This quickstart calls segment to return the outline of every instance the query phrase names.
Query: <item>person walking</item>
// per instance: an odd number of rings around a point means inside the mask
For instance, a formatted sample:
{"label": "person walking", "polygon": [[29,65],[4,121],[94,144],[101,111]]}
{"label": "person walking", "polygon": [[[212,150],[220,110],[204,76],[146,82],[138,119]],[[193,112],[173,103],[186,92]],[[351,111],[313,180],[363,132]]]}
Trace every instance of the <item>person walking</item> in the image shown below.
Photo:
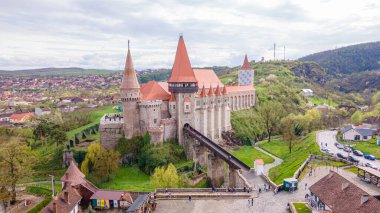
{"label": "person walking", "polygon": [[253,207],[253,198],[251,198],[251,204]]}
{"label": "person walking", "polygon": [[191,202],[192,198],[190,194],[189,197],[189,202]]}
{"label": "person walking", "polygon": [[305,183],[305,191],[307,188],[307,183]]}

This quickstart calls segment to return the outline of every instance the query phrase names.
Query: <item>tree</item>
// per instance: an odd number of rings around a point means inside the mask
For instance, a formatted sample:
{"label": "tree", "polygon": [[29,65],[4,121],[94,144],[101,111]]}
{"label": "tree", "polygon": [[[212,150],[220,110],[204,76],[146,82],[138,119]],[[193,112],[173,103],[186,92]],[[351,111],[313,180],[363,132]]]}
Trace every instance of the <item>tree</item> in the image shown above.
{"label": "tree", "polygon": [[281,118],[283,117],[283,108],[281,104],[279,102],[275,101],[267,101],[263,103],[259,105],[258,104],[257,110],[258,114],[260,117],[264,125],[264,127],[268,136],[268,141],[271,141],[271,136],[273,132],[277,130],[279,126]]}
{"label": "tree", "polygon": [[55,142],[57,146],[62,145],[67,141],[67,136],[65,132],[63,131],[58,127],[56,128],[55,128],[51,131],[50,136],[51,137],[54,142],[55,140]]}
{"label": "tree", "polygon": [[119,163],[120,155],[118,152],[104,149],[99,143],[93,143],[88,147],[88,151],[86,155],[85,159],[82,163],[81,170],[85,175],[89,175],[91,172],[95,177],[97,179],[103,181],[109,181],[113,173],[117,171],[119,167]]}
{"label": "tree", "polygon": [[152,186],[155,188],[177,188],[181,187],[182,183],[183,182],[181,178],[178,174],[176,169],[174,165],[170,163],[167,167],[166,170],[164,166],[162,167],[158,167],[155,169],[151,179]]}
{"label": "tree", "polygon": [[290,114],[282,119],[281,122],[281,129],[283,137],[283,139],[286,141],[289,151],[290,154],[292,150],[296,143],[296,139],[302,134],[303,128],[301,122],[302,116],[297,116],[293,114]]}
{"label": "tree", "polygon": [[351,117],[351,121],[356,125],[360,125],[362,122],[362,114],[358,109]]}
{"label": "tree", "polygon": [[307,120],[308,124],[308,128],[309,132],[314,131],[312,130],[320,129],[321,127],[321,114],[318,110],[314,108],[315,109],[308,110],[305,114],[305,119]]}
{"label": "tree", "polygon": [[2,174],[2,182],[6,187],[11,189],[11,196],[10,200],[12,204],[16,202],[16,184],[20,179],[31,176],[32,170],[32,166],[35,161],[35,158],[32,153],[30,148],[24,144],[14,139],[13,139],[7,143],[3,144],[0,151],[0,170]]}
{"label": "tree", "polygon": [[51,125],[49,125],[49,123],[45,121],[41,121],[34,129],[33,133],[35,141],[36,140],[41,140],[41,141],[43,145],[47,145],[47,141],[49,134],[49,133],[51,129]]}

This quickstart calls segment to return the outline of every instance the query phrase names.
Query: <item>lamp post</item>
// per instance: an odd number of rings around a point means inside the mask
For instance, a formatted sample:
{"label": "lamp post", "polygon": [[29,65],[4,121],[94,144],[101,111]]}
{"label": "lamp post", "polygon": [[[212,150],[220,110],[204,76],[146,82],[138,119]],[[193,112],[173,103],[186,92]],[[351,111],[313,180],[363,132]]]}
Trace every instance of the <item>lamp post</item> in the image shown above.
{"label": "lamp post", "polygon": [[52,197],[56,196],[55,195],[55,191],[54,182],[54,176],[53,175],[49,175],[52,179],[51,178],[52,188]]}

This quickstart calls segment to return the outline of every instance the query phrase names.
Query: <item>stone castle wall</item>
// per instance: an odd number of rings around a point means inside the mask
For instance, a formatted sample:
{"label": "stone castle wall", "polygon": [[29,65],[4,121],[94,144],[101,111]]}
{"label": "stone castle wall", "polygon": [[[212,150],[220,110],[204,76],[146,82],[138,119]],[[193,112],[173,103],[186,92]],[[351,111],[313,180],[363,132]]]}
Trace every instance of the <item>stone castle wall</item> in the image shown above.
{"label": "stone castle wall", "polygon": [[121,114],[105,114],[101,119],[99,127],[100,139],[101,145],[105,148],[110,149],[114,149],[116,148],[118,144],[118,140],[124,135],[124,120]]}

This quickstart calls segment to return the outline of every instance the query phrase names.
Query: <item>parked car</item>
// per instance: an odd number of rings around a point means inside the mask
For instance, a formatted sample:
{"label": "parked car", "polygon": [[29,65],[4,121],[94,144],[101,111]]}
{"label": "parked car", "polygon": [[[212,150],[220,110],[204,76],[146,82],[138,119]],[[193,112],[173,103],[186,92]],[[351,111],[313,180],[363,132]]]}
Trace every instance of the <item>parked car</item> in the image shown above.
{"label": "parked car", "polygon": [[348,146],[345,146],[343,150],[347,152],[352,152],[352,148]]}
{"label": "parked car", "polygon": [[338,158],[347,159],[347,157],[340,153],[337,153],[336,155]]}
{"label": "parked car", "polygon": [[354,154],[358,156],[363,156],[364,155],[361,151],[357,150],[354,150],[353,153]]}
{"label": "parked car", "polygon": [[337,143],[336,146],[338,149],[344,149],[344,145],[340,143]]}
{"label": "parked car", "polygon": [[348,156],[348,160],[355,163],[358,163],[360,161],[358,159],[352,156]]}
{"label": "parked car", "polygon": [[372,155],[368,155],[370,154],[366,155],[363,157],[370,160],[376,160],[376,157]]}
{"label": "parked car", "polygon": [[368,167],[372,168],[376,170],[378,170],[378,167],[374,165],[371,163],[366,163],[365,166]]}
{"label": "parked car", "polygon": [[330,155],[334,155],[334,151],[333,153],[330,149],[327,149],[325,152],[325,153]]}

